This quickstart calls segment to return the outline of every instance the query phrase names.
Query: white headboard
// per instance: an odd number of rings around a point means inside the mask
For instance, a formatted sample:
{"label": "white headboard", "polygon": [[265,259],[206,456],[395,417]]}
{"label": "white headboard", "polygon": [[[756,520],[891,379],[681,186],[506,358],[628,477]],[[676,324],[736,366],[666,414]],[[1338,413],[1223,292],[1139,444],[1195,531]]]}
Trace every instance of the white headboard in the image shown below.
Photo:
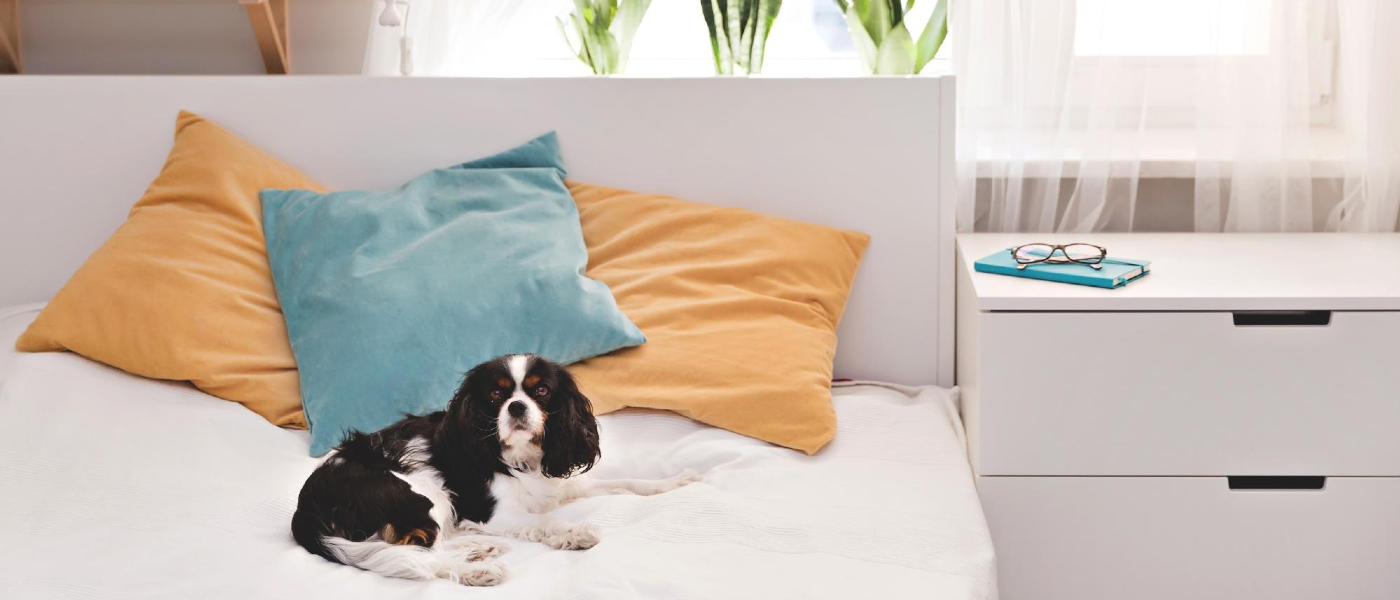
{"label": "white headboard", "polygon": [[548,130],[557,130],[572,179],[671,195],[868,232],[873,238],[839,332],[837,377],[951,385],[953,325],[953,78],[946,77],[831,79],[706,78],[702,79],[477,79],[322,77],[73,77],[13,76],[0,79],[0,305],[42,300],[54,293],[81,263],[112,232],[161,167],[170,146],[175,114],[182,108],[202,114],[332,188],[388,188],[428,169],[454,164],[501,150]]}

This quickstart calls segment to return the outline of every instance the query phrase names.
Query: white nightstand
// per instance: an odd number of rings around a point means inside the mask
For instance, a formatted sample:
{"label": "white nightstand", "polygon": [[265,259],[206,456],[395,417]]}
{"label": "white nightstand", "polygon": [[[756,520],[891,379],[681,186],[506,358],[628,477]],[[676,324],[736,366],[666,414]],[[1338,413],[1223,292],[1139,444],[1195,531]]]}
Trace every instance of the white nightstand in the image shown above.
{"label": "white nightstand", "polygon": [[[972,463],[995,544],[1002,600],[1185,599],[1400,599],[1400,235],[1290,234],[972,234],[958,236],[957,371]],[[1111,256],[1152,260],[1152,274],[1122,289],[1108,290],[973,272],[975,259],[1026,242],[1088,242],[1107,247]]]}

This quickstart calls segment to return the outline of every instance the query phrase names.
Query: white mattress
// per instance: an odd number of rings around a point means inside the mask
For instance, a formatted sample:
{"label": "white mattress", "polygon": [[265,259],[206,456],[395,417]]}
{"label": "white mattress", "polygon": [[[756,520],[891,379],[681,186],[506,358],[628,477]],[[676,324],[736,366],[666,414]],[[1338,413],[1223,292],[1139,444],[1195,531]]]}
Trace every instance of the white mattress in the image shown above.
{"label": "white mattress", "polygon": [[813,458],[662,412],[626,411],[600,418],[604,457],[594,473],[610,477],[663,477],[689,467],[706,473],[703,482],[655,497],[615,496],[583,500],[559,510],[564,518],[601,525],[605,541],[587,552],[564,552],[514,540],[504,557],[512,577],[498,588],[465,588],[443,581],[425,583],[390,579],[311,556],[294,543],[287,528],[300,486],[313,467],[306,432],[278,429],[251,412],[183,385],[145,380],[67,353],[17,354],[14,341],[38,308],[0,309],[0,598],[240,598],[600,598],[842,598],[921,597],[945,600],[995,598],[993,551],[965,456],[963,437],[952,394],[935,388],[909,389],[871,384],[844,386],[834,392],[840,427],[836,440]]}

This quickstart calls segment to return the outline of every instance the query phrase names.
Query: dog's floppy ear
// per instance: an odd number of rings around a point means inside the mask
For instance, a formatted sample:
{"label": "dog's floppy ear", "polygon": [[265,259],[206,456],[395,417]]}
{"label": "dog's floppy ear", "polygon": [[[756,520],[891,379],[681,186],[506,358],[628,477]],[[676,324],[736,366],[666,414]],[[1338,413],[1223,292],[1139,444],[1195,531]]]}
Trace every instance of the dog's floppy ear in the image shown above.
{"label": "dog's floppy ear", "polygon": [[456,416],[460,414],[464,414],[469,410],[471,402],[472,387],[478,383],[487,363],[482,363],[473,368],[463,376],[446,409],[449,416]]}
{"label": "dog's floppy ear", "polygon": [[482,399],[475,397],[488,389],[483,379],[488,377],[491,361],[478,365],[466,374],[447,406],[442,431],[448,438],[447,442],[470,452],[472,456],[483,457],[496,456],[500,454],[499,441],[494,433],[495,416],[484,410]]}
{"label": "dog's floppy ear", "polygon": [[550,403],[541,444],[543,452],[540,469],[546,476],[559,478],[568,477],[585,472],[592,468],[601,455],[597,426],[589,399],[580,392],[571,374],[562,367],[557,367],[556,391]]}

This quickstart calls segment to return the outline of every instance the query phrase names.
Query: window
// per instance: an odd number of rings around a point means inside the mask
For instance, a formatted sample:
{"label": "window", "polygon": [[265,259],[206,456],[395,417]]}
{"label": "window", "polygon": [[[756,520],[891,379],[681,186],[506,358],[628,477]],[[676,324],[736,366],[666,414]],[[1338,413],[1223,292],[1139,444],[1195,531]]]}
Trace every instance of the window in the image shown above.
{"label": "window", "polygon": [[1076,56],[1163,57],[1187,57],[1221,55],[1260,55],[1268,52],[1271,5],[1267,0],[1178,0],[1170,2],[1159,0],[1079,0],[1076,6],[1074,52]]}
{"label": "window", "polygon": [[[768,39],[763,74],[778,76],[853,76],[861,74],[859,62],[848,34],[845,21],[835,0],[785,0]],[[714,74],[713,59],[707,30],[699,0],[653,0],[635,38],[626,73],[635,76],[664,77],[706,76]],[[572,55],[562,39],[554,18],[567,15],[573,3],[550,1],[524,3],[516,12],[506,33],[502,35],[500,59],[487,67],[487,74],[509,76],[565,76],[586,74],[588,69]],[[924,0],[917,3],[907,19],[916,38],[933,9],[936,0]]]}
{"label": "window", "polygon": [[[1313,125],[1330,124],[1333,77],[1331,53],[1335,46],[1335,22],[1330,34],[1328,14],[1336,7],[1322,0],[1292,6],[1309,12],[1306,36],[1272,30],[1301,22],[1273,13],[1286,6],[1267,0],[1078,0],[1074,5],[1072,66],[1065,103],[1068,107],[1096,107],[1094,114],[1074,115],[1106,126],[1137,125],[1171,128],[1195,123],[1195,107],[1209,100],[1213,81],[1292,60],[1294,56],[1304,56],[1311,102],[1306,108]],[[1273,43],[1274,36],[1291,40],[1306,37],[1309,48],[1300,49]],[[1127,107],[1115,116],[1114,106]]]}

